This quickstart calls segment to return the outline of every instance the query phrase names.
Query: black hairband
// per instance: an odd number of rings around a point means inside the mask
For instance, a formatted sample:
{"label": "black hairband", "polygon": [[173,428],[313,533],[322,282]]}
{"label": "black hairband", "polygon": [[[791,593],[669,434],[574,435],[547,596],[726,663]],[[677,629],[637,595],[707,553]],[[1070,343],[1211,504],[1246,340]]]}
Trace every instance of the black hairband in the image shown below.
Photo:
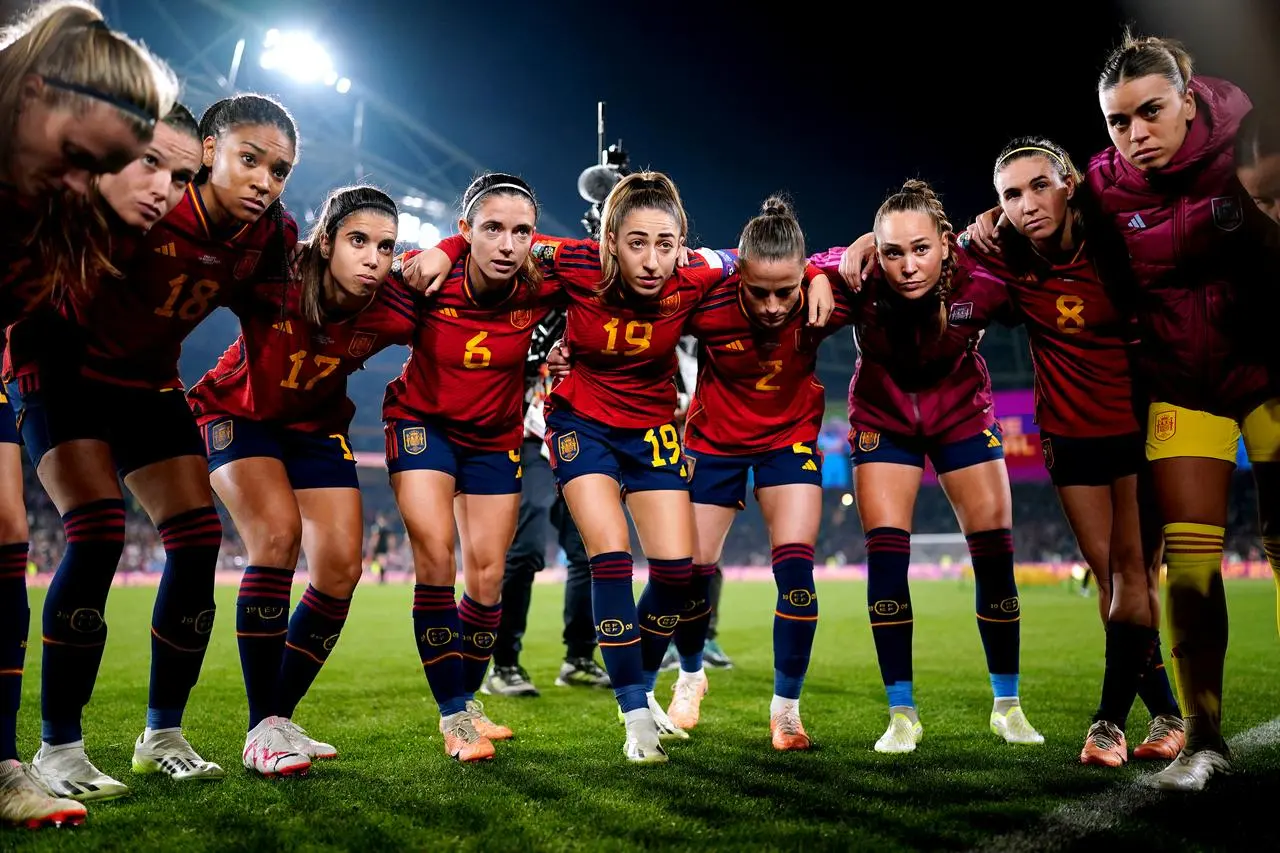
{"label": "black hairband", "polygon": [[156,123],[156,118],[140,107],[104,91],[91,87],[50,76],[44,76],[43,80],[47,85],[95,99],[109,104],[141,120],[149,127],[153,127]]}
{"label": "black hairband", "polygon": [[335,224],[334,228],[336,231],[337,225],[351,215],[361,210],[374,209],[385,213],[393,219],[398,219],[398,212],[394,206],[389,206],[385,201],[377,200],[373,200],[365,202],[353,204],[349,208],[340,210],[339,215],[335,216],[333,220]]}
{"label": "black hairband", "polygon": [[663,183],[654,179],[642,179],[635,181],[635,189],[664,190],[665,188]]}

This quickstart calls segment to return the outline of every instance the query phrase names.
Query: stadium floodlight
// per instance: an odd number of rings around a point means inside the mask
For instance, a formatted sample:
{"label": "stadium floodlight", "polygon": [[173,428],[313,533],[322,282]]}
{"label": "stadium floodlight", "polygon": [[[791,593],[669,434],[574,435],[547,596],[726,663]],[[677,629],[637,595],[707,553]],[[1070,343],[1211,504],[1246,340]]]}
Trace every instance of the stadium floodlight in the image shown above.
{"label": "stadium floodlight", "polygon": [[432,222],[423,220],[414,214],[402,212],[399,216],[398,223],[398,238],[401,243],[414,244],[423,248],[433,247],[440,241],[441,235],[440,229]]}
{"label": "stadium floodlight", "polygon": [[265,36],[260,64],[263,69],[279,71],[302,83],[319,83],[335,89],[341,95],[350,91],[352,81],[339,75],[327,50],[315,40],[313,36],[305,32],[270,29]]}

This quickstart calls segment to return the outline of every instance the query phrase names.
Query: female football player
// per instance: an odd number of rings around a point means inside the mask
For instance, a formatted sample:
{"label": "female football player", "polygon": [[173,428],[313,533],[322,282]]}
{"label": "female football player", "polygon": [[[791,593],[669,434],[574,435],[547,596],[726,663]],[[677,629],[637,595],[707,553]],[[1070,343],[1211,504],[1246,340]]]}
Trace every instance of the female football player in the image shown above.
{"label": "female football player", "polygon": [[[1271,103],[1254,107],[1241,123],[1236,142],[1236,166],[1238,178],[1257,206],[1275,222],[1280,225],[1280,114]],[[1280,585],[1280,573],[1276,582]]]}
{"label": "female football player", "polygon": [[[687,738],[688,734],[671,723],[652,692],[661,660],[673,634],[692,575],[693,521],[680,437],[674,424],[676,348],[686,318],[709,288],[724,281],[732,270],[732,258],[703,249],[693,255],[688,266],[676,267],[687,233],[687,218],[674,183],[662,173],[640,172],[624,177],[611,192],[602,209],[602,241],[540,238],[532,254],[564,284],[570,300],[565,340],[575,371],[555,386],[548,404],[547,439],[557,480],[586,544],[593,574],[593,606],[601,648],[627,732],[624,753],[631,762],[652,763],[668,760],[658,738]],[[649,580],[637,606],[632,590],[632,559],[624,502],[635,523],[648,558]],[[817,302],[826,316],[832,304],[829,293]]]}
{"label": "female football player", "polygon": [[997,159],[993,178],[1002,211],[1010,226],[996,253],[970,247],[982,268],[1008,286],[1011,299],[1029,333],[1035,374],[1036,412],[1046,464],[1068,520],[1092,573],[1098,578],[1101,615],[1107,634],[1106,666],[1101,701],[1080,756],[1083,763],[1118,767],[1129,760],[1123,729],[1135,695],[1141,695],[1152,716],[1148,738],[1134,750],[1134,758],[1175,758],[1184,743],[1183,725],[1159,651],[1159,537],[1150,500],[1139,501],[1139,471],[1146,478],[1144,422],[1146,400],[1136,400],[1130,364],[1137,332],[1132,319],[1130,273],[1125,250],[1098,221],[1081,176],[1067,152],[1050,140],[1026,136],[1008,144]]}
{"label": "female football player", "polygon": [[68,545],[46,598],[43,629],[42,746],[33,763],[51,787],[89,799],[126,794],[126,786],[97,770],[84,755],[81,713],[91,694],[107,631],[102,611],[123,546],[124,508],[118,477],[122,477],[159,530],[167,557],[152,620],[152,667],[146,729],[134,745],[134,772],[163,772],[177,780],[222,778],[222,768],[199,757],[181,733],[182,713],[200,670],[214,618],[213,583],[222,526],[213,505],[203,441],[181,390],[177,361],[183,337],[216,306],[246,297],[262,279],[284,283],[297,229],[278,201],[296,156],[297,130],[289,113],[275,101],[256,95],[241,95],[213,104],[201,118],[202,168],[180,203],[147,233],[121,265],[126,281],[89,299],[72,294],[63,311],[79,324],[75,358],[50,347],[39,358],[40,368],[22,396],[24,444],[50,497],[63,516]]}
{"label": "female football player", "polygon": [[1152,783],[1167,790],[1201,790],[1214,773],[1230,769],[1221,729],[1222,678],[1228,630],[1221,566],[1230,487],[1241,433],[1256,474],[1264,548],[1274,569],[1280,564],[1280,379],[1271,367],[1268,320],[1274,313],[1272,290],[1256,283],[1275,279],[1278,268],[1273,225],[1252,205],[1237,179],[1234,152],[1238,128],[1250,105],[1242,91],[1227,81],[1193,76],[1191,56],[1175,41],[1127,35],[1107,59],[1097,85],[1099,99],[1113,145],[1093,158],[1087,180],[1109,223],[1120,232],[1130,255],[1139,293],[1138,316],[1142,329],[1142,380],[1151,390],[1146,446],[1164,535],[1171,642],[1186,725],[1186,748]]}
{"label": "female football player", "polygon": [[[0,257],[5,271],[0,281],[0,325],[7,326],[48,298],[54,278],[24,274],[23,267],[55,259],[67,248],[39,228],[43,198],[64,189],[87,194],[90,177],[118,169],[138,156],[151,140],[158,119],[169,111],[177,95],[177,82],[166,67],[126,36],[107,27],[99,11],[85,2],[46,2],[0,33],[0,113],[8,124],[0,138],[0,201],[5,202],[6,218],[0,237]],[[0,392],[0,822],[31,827],[82,823],[86,812],[81,804],[49,796],[18,757],[16,725],[30,616],[25,584],[28,548],[27,518],[22,497],[22,472],[11,403]]]}
{"label": "female football player", "polygon": [[[205,438],[211,482],[246,544],[248,562],[237,601],[236,630],[249,705],[249,722],[243,766],[266,777],[306,774],[313,758],[335,758],[336,748],[310,738],[291,717],[337,643],[362,566],[363,512],[354,459],[347,438],[354,407],[346,395],[347,377],[383,348],[409,342],[416,323],[414,294],[395,280],[387,281],[397,236],[397,207],[385,193],[365,185],[331,191],[299,256],[297,280],[284,290],[274,286],[240,310],[241,336],[187,395]],[[288,613],[293,574],[300,548],[306,553],[310,582],[290,620]]]}
{"label": "female football player", "polygon": [[708,292],[691,316],[686,330],[699,337],[702,366],[686,421],[684,439],[695,525],[694,575],[674,637],[681,668],[667,713],[674,725],[687,730],[696,726],[707,683],[701,660],[709,622],[709,585],[737,512],[745,506],[747,475],[753,472],[755,491],[769,529],[778,594],[773,625],[775,687],[770,709],[771,740],[775,750],[807,749],[811,743],[799,716],[799,699],[817,625],[818,607],[813,578],[813,551],[821,514],[821,457],[816,444],[825,407],[824,389],[815,376],[817,350],[821,340],[851,321],[844,289],[835,291],[835,309],[823,329],[806,329],[809,282],[826,276],[806,262],[804,236],[787,200],[771,196],[743,231],[737,248],[737,274]]}
{"label": "female football player", "polygon": [[[539,206],[529,185],[514,175],[491,173],[476,179],[465,191],[448,276],[442,288],[421,308],[410,357],[401,375],[388,386],[384,406],[388,471],[413,551],[416,577],[413,608],[415,637],[428,682],[439,709],[446,753],[462,761],[484,760],[494,756],[493,740],[512,738],[511,729],[492,723],[475,697],[488,667],[501,615],[500,593],[506,553],[516,532],[521,488],[520,451],[523,433],[524,363],[535,327],[561,296],[559,284],[546,281],[530,253]],[[455,526],[440,519],[456,519],[464,563],[464,595],[455,603]]]}
{"label": "female football player", "polygon": [[[913,617],[908,582],[911,520],[926,458],[932,463],[968,540],[975,578],[978,627],[985,650],[995,702],[989,720],[991,730],[1011,743],[1038,744],[1044,740],[1030,725],[1019,702],[1020,607],[1013,571],[1010,493],[1000,430],[992,410],[989,375],[975,346],[986,324],[1007,312],[1007,291],[996,280],[972,276],[969,262],[954,247],[952,227],[937,196],[925,182],[912,180],[887,199],[876,214],[874,231],[880,272],[864,282],[854,315],[862,358],[850,386],[849,402],[858,507],[866,537],[868,568],[868,610],[890,709],[890,725],[874,746],[881,753],[912,752],[923,735],[913,696],[911,649]],[[835,272],[841,252],[835,251],[812,262]]]}

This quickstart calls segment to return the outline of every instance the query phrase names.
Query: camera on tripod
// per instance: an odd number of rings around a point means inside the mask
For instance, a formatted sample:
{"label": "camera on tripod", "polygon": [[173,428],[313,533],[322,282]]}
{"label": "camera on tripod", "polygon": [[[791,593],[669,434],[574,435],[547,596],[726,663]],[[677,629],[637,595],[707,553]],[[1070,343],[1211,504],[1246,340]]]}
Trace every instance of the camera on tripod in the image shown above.
{"label": "camera on tripod", "polygon": [[629,157],[621,140],[605,148],[604,143],[604,102],[598,102],[598,135],[597,142],[600,155],[599,163],[583,170],[578,181],[578,190],[583,199],[592,203],[581,222],[590,238],[599,240],[601,223],[600,212],[601,206],[614,186],[629,173]]}

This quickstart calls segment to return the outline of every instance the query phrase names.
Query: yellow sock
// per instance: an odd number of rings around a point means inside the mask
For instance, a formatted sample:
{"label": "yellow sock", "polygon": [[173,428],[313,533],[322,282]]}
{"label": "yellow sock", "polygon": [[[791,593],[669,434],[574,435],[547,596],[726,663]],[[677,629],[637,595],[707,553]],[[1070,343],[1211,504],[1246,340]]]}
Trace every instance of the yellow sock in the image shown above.
{"label": "yellow sock", "polygon": [[1225,530],[1219,526],[1189,523],[1173,523],[1164,526],[1167,573],[1167,613],[1173,663],[1183,710],[1187,723],[1189,749],[1221,748],[1220,724],[1223,671],[1228,635],[1226,603],[1221,573]]}
{"label": "yellow sock", "polygon": [[1263,536],[1263,545],[1266,557],[1272,569],[1277,591],[1277,629],[1280,633],[1280,537],[1271,537]]}

